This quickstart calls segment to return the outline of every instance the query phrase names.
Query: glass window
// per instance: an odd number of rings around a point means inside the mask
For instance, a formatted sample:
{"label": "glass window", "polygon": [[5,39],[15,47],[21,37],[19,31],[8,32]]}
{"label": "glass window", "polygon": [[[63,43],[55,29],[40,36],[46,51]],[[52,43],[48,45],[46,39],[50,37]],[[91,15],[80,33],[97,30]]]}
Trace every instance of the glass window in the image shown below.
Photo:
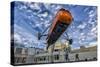
{"label": "glass window", "polygon": [[16,48],[16,52],[15,53],[17,54],[21,54],[22,52],[22,48]]}

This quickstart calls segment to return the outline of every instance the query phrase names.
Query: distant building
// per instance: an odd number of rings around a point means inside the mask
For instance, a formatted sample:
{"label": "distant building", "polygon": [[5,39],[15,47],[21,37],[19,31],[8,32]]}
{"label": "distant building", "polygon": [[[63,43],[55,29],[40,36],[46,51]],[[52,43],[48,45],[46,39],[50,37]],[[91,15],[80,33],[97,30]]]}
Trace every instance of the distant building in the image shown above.
{"label": "distant building", "polygon": [[91,47],[80,46],[80,49],[75,49],[71,51],[72,53],[85,52],[93,51],[97,51],[97,46],[89,46]]}
{"label": "distant building", "polygon": [[[71,49],[70,44],[69,46],[68,42],[65,43],[57,42],[53,45],[56,45],[54,47],[54,51],[64,51],[69,48]],[[48,53],[51,49],[51,46],[48,50]]]}

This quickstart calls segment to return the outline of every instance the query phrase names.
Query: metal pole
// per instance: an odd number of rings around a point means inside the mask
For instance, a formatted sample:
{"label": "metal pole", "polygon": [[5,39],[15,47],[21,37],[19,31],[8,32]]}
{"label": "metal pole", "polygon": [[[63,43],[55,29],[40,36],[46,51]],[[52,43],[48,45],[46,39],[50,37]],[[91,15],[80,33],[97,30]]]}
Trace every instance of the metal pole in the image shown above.
{"label": "metal pole", "polygon": [[53,58],[53,53],[55,45],[53,45],[55,44],[51,45],[51,62],[52,64],[54,59]]}

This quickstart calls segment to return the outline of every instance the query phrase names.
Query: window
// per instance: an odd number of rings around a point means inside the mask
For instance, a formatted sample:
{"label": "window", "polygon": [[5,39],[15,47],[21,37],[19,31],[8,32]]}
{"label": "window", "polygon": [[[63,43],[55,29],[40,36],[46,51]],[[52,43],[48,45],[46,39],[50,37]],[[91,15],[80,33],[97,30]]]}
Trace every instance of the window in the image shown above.
{"label": "window", "polygon": [[26,59],[26,57],[23,57],[22,59],[22,63],[25,63]]}
{"label": "window", "polygon": [[16,58],[16,63],[19,63],[19,59],[21,58],[17,57]]}
{"label": "window", "polygon": [[46,59],[46,57],[44,57],[44,62]]}
{"label": "window", "polygon": [[21,54],[22,52],[22,48],[16,48],[16,54]]}
{"label": "window", "polygon": [[55,55],[55,60],[59,60],[59,55]]}
{"label": "window", "polygon": [[56,51],[60,51],[57,49],[53,50]]}
{"label": "window", "polygon": [[28,54],[28,49],[25,49],[25,54]]}

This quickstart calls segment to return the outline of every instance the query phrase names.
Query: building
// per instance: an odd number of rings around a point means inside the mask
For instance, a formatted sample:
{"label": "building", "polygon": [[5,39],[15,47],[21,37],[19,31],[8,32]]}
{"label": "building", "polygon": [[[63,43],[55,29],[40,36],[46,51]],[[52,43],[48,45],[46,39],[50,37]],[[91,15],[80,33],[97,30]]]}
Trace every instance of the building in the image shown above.
{"label": "building", "polygon": [[[69,46],[68,42],[64,43],[62,43],[58,41],[59,42],[57,42],[53,45],[56,45],[54,47],[54,51],[64,51],[69,48],[71,49],[70,44]],[[49,53],[52,48],[51,49],[51,46],[48,50]]]}
{"label": "building", "polygon": [[[15,60],[14,58],[15,62],[15,63],[20,64],[25,63],[32,63],[30,62],[34,63],[32,59],[33,57],[34,59],[34,55],[39,54],[44,52],[44,50],[39,48],[32,47],[28,48],[24,47],[15,47],[14,50],[14,54]],[[27,61],[28,61],[29,62],[27,62]]]}
{"label": "building", "polygon": [[[81,45],[80,49],[76,49],[72,50],[70,49],[72,48],[69,49],[70,46],[69,46],[65,44],[63,44],[59,42],[58,41],[55,45],[54,50],[52,54],[50,52],[51,48],[48,49],[48,51],[43,50],[43,49],[31,47],[29,48],[15,48],[15,64],[28,64],[33,63],[31,64],[44,63],[51,63],[54,62],[52,63],[56,62],[54,63],[59,62],[67,62],[80,61],[95,60],[97,60],[97,46],[86,47],[82,47]],[[80,55],[79,56],[79,60],[76,60],[76,54]],[[68,59],[70,60],[66,60],[66,53],[68,53]],[[67,52],[65,51],[69,50],[71,51]]]}

